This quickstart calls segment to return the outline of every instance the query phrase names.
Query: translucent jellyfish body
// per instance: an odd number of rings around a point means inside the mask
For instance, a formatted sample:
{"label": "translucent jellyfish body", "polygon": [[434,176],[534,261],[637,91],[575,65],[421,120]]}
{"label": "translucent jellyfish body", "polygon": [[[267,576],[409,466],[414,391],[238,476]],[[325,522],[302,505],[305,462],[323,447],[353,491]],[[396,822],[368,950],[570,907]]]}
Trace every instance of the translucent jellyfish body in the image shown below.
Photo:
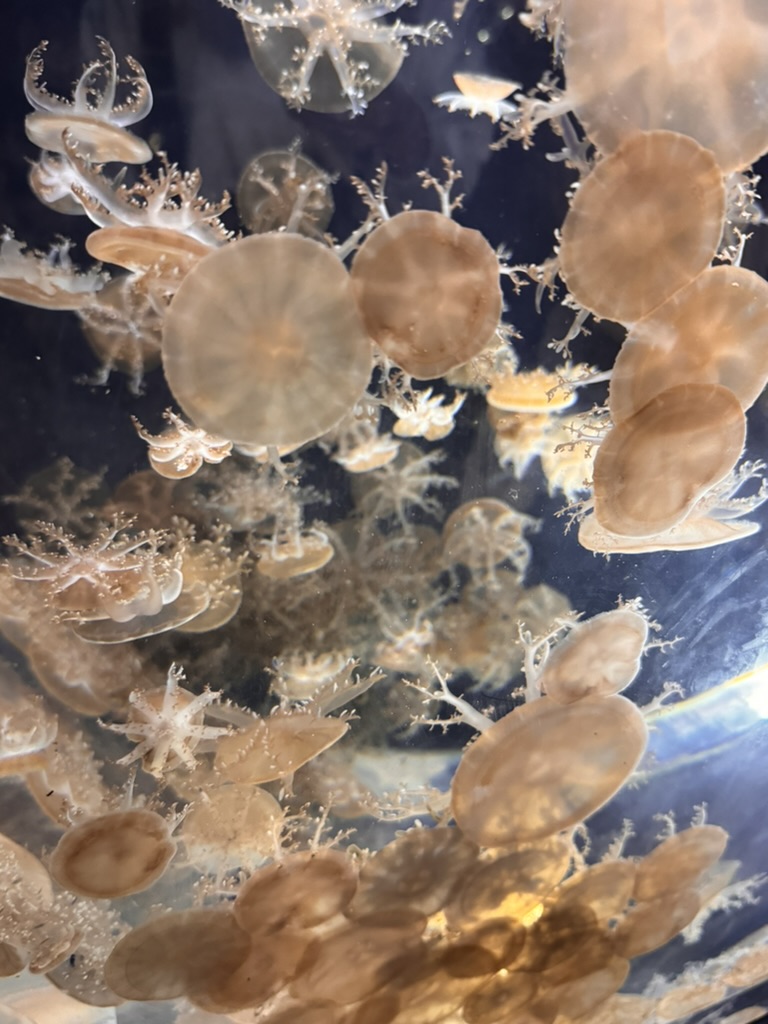
{"label": "translucent jellyfish body", "polygon": [[424,380],[439,377],[474,357],[491,342],[499,323],[502,307],[498,260],[494,251],[480,232],[460,226],[443,214],[430,211],[405,211],[384,222],[368,237],[354,258],[351,275],[368,333],[390,359],[414,377]]}
{"label": "translucent jellyfish body", "polygon": [[163,331],[163,365],[171,391],[192,422],[211,433],[241,443],[260,445],[299,444],[319,437],[348,413],[365,391],[372,368],[371,346],[358,313],[347,273],[339,258],[315,241],[287,234],[268,234],[235,241],[206,257],[185,277],[169,308]]}
{"label": "translucent jellyfish body", "polygon": [[349,112],[361,115],[369,101],[383,91],[396,76],[404,59],[409,39],[439,40],[446,29],[439,22],[423,26],[383,20],[384,15],[401,7],[405,0],[387,0],[383,3],[371,4],[366,0],[287,0],[221,0],[239,14],[254,63],[265,81],[291,105],[325,113]]}
{"label": "translucent jellyfish body", "polygon": [[725,190],[721,172],[712,153],[683,135],[665,130],[630,135],[613,154],[598,163],[577,191],[563,225],[559,267],[570,292],[579,304],[597,315],[629,324],[650,312],[705,269],[714,256],[722,234],[725,210]]}
{"label": "translucent jellyfish body", "polygon": [[283,151],[268,151],[253,158],[242,172],[236,194],[236,204],[241,219],[248,229],[255,233],[263,233],[282,229],[310,237],[320,239],[328,226],[334,211],[330,176],[293,147]]}
{"label": "translucent jellyfish body", "polygon": [[699,499],[731,472],[742,452],[746,434],[746,420],[740,404],[731,391],[719,385],[685,384],[665,390],[634,415],[610,431],[598,450],[594,465],[595,515],[599,524],[614,534],[632,537],[653,536],[682,522]]}
{"label": "translucent jellyfish body", "polygon": [[732,391],[745,411],[754,403],[768,380],[768,353],[764,342],[768,332],[768,283],[752,271],[730,265],[709,268],[633,327],[618,353],[611,376],[609,406],[613,423],[620,423],[632,416],[662,391],[675,385],[687,383],[720,384]]}
{"label": "translucent jellyfish body", "polygon": [[554,649],[548,657],[536,684],[557,703],[568,704],[591,694],[605,696],[619,692],[631,683],[639,671],[640,661],[648,637],[648,621],[642,614],[628,607],[606,612],[576,626]]}
{"label": "translucent jellyfish body", "polygon": [[[128,163],[143,163],[151,159],[152,151],[148,144],[127,130],[127,126],[139,121],[151,111],[152,93],[143,68],[133,57],[125,57],[130,73],[126,77],[118,76],[115,54],[107,40],[98,39],[100,58],[86,65],[75,85],[71,102],[50,93],[40,81],[44,68],[43,54],[48,44],[45,40],[29,54],[24,84],[25,95],[36,111],[26,118],[25,127],[28,138],[42,150],[64,153],[62,135],[68,130],[86,158],[98,163],[117,161]],[[116,102],[117,89],[122,83],[130,88],[128,97],[121,105]]]}
{"label": "translucent jellyfish body", "polygon": [[605,698],[587,697],[569,706],[558,705],[546,697],[524,705],[493,724],[464,753],[452,783],[452,807],[457,822],[462,831],[481,846],[502,847],[552,836],[587,817],[619,790],[639,762],[647,743],[647,730],[642,714],[626,699],[617,696]]}
{"label": "translucent jellyfish body", "polygon": [[620,2],[601,4],[598,18],[593,0],[563,0],[562,11],[566,25],[565,67],[568,98],[591,140],[602,152],[612,152],[632,130],[670,129],[690,136],[714,152],[724,173],[750,164],[768,148],[768,21],[763,4],[748,0],[677,0],[673,5],[663,0],[650,0],[642,5]]}

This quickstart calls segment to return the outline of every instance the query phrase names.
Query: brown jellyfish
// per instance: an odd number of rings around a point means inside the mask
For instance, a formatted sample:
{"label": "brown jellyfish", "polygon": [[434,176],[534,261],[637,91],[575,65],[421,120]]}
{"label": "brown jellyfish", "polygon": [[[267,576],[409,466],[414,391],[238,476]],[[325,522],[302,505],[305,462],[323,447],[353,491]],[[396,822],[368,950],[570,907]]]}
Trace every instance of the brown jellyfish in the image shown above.
{"label": "brown jellyfish", "polygon": [[706,270],[633,327],[620,349],[612,369],[608,405],[614,423],[619,424],[632,416],[662,391],[680,383],[721,384],[735,394],[745,411],[754,403],[768,381],[768,357],[765,340],[768,329],[768,283],[752,271],[732,266],[718,266]]}
{"label": "brown jellyfish", "polygon": [[452,807],[457,822],[462,831],[481,846],[502,847],[549,837],[587,817],[610,799],[630,776],[643,754],[647,741],[647,727],[641,713],[631,702],[620,696],[588,697],[564,707],[544,697],[519,707],[492,725],[464,753],[452,782]]}
{"label": "brown jellyfish", "polygon": [[537,680],[537,686],[557,703],[568,704],[589,695],[607,696],[621,691],[631,683],[639,671],[641,657],[646,645],[648,636],[648,619],[633,607],[623,607],[596,616],[575,626],[555,647],[548,657]]}
{"label": "brown jellyfish", "polygon": [[112,812],[74,826],[61,837],[51,857],[51,873],[55,880],[64,888],[79,895],[102,899],[118,898],[149,889],[162,875],[176,852],[176,844],[168,824],[160,815],[145,809],[133,809],[126,811]]}
{"label": "brown jellyfish", "polygon": [[106,962],[104,976],[107,985],[118,995],[125,999],[144,1001],[173,999],[186,995],[192,987],[204,983],[210,987],[223,982],[247,959],[251,943],[250,937],[239,926],[229,909],[199,909],[162,913],[133,929],[117,943]]}
{"label": "brown jellyfish", "polygon": [[531,1003],[537,992],[538,980],[535,974],[524,972],[501,973],[493,976],[474,992],[469,994],[462,1006],[462,1018],[469,1024],[494,1024],[499,1021],[513,1019],[518,1021],[518,1012]]}
{"label": "brown jellyfish", "polygon": [[626,907],[632,897],[636,874],[636,868],[633,862],[622,859],[615,859],[593,864],[577,872],[560,885],[554,895],[557,907],[564,908],[575,906],[585,907],[594,913],[598,925],[607,925],[611,919],[619,917]]}
{"label": "brown jellyfish", "polygon": [[600,446],[595,459],[593,483],[595,516],[600,526],[615,534],[632,537],[648,537],[669,529],[684,520],[698,500],[731,472],[743,450],[746,433],[745,415],[737,398],[724,386],[705,384],[682,384],[663,391],[634,415],[609,432]]}
{"label": "brown jellyfish", "polygon": [[445,911],[450,928],[463,931],[467,926],[512,919],[523,920],[538,907],[566,874],[570,865],[571,851],[568,844],[557,836],[480,864],[466,874]]}
{"label": "brown jellyfish", "polygon": [[192,422],[211,433],[241,443],[259,445],[299,444],[319,437],[345,416],[362,396],[372,371],[372,349],[358,314],[347,272],[335,254],[312,240],[293,235],[273,233],[245,238],[223,246],[200,261],[183,280],[167,312],[163,334],[163,365],[171,391]]}
{"label": "brown jellyfish", "polygon": [[376,853],[361,869],[358,890],[347,913],[355,917],[392,906],[403,906],[419,910],[428,915],[442,909],[465,874],[473,868],[479,852],[475,844],[463,837],[458,829],[446,827],[424,828],[410,828]]}
{"label": "brown jellyfish", "polygon": [[568,100],[590,138],[602,152],[612,152],[631,131],[665,128],[684,133],[713,151],[725,173],[750,164],[768,148],[768,39],[763,4],[746,1],[716,0],[706,5],[706,17],[695,0],[677,0],[673,5],[660,0],[648,0],[641,5],[628,3],[612,7],[609,16],[596,18],[593,0],[565,0],[562,9],[567,35],[564,60]]}
{"label": "brown jellyfish", "polygon": [[349,722],[344,718],[323,717],[311,711],[277,711],[268,717],[257,719],[253,725],[220,741],[217,748],[215,766],[225,779],[240,784],[255,784],[268,782],[290,774],[338,741],[349,730]]}
{"label": "brown jellyfish", "polygon": [[668,893],[687,886],[694,887],[704,873],[716,863],[725,851],[729,836],[725,830],[717,826],[704,824],[692,827],[668,837],[639,863],[634,887],[633,898],[641,903],[657,899]]}
{"label": "brown jellyfish", "polygon": [[436,378],[472,359],[492,341],[503,310],[497,255],[480,232],[459,225],[440,212],[409,210],[394,216],[375,229],[357,252],[350,273],[368,333],[390,359],[418,380]]}
{"label": "brown jellyfish", "polygon": [[667,130],[633,134],[612,154],[599,162],[577,190],[563,225],[560,258],[561,273],[574,300],[598,316],[629,324],[645,316],[704,270],[715,255],[722,233],[725,211],[725,189],[721,171],[711,153],[687,137]]}
{"label": "brown jellyfish", "polygon": [[241,888],[234,904],[234,914],[241,927],[250,933],[273,933],[287,926],[296,929],[314,928],[344,911],[355,893],[357,874],[349,858],[340,851],[329,849],[312,854],[295,854],[254,872]]}
{"label": "brown jellyfish", "polygon": [[630,909],[618,923],[614,931],[616,953],[629,959],[648,953],[664,945],[681,932],[692,922],[701,908],[701,897],[695,889],[680,888],[652,901],[640,903]]}

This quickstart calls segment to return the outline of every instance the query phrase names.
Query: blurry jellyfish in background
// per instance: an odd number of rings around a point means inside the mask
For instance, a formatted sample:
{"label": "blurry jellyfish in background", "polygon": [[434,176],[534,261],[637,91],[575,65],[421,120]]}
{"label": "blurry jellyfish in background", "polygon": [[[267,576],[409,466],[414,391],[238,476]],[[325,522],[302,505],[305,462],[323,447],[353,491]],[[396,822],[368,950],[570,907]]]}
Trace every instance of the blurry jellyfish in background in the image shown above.
{"label": "blurry jellyfish in background", "polygon": [[633,131],[665,129],[686,134],[711,151],[724,173],[748,166],[768,149],[768,25],[763,4],[752,0],[674,0],[647,0],[642,5],[629,3],[596,4],[593,0],[563,0],[562,8],[566,37],[564,67],[567,85],[566,100],[597,149],[612,154]]}
{"label": "blurry jellyfish in background", "polygon": [[272,446],[303,443],[318,438],[345,416],[362,396],[373,368],[371,346],[356,307],[347,270],[335,254],[318,243],[298,236],[273,233],[238,240],[205,258],[185,277],[168,310],[163,331],[163,363],[170,390],[195,425],[238,443]]}
{"label": "blurry jellyfish in background", "polygon": [[390,218],[373,230],[355,255],[351,275],[361,313],[370,336],[393,362],[417,379],[434,379],[469,361],[492,341],[499,325],[502,308],[498,258],[480,231],[460,226],[442,212],[408,210]]}
{"label": "blurry jellyfish in background", "polygon": [[519,107],[513,102],[508,102],[508,97],[520,87],[520,83],[492,76],[465,72],[453,74],[453,79],[458,91],[439,94],[432,101],[438,106],[445,107],[449,112],[466,111],[471,118],[480,115],[486,115],[494,122],[515,114]]}
{"label": "blurry jellyfish in background", "polygon": [[[75,85],[71,102],[49,92],[40,81],[44,71],[44,52],[48,44],[45,40],[29,54],[24,84],[25,94],[35,111],[26,118],[25,126],[28,138],[41,149],[59,153],[65,152],[62,136],[68,130],[86,158],[95,162],[144,163],[152,158],[152,150],[146,142],[127,130],[127,126],[144,118],[152,109],[152,93],[143,68],[133,57],[125,57],[130,73],[123,77],[118,76],[116,58],[112,48],[106,40],[98,38],[100,58],[86,65]],[[128,86],[128,96],[118,104],[117,90],[120,86]]]}
{"label": "blurry jellyfish in background", "polygon": [[397,19],[391,22],[383,20],[385,15],[402,7],[406,0],[386,0],[382,3],[370,4],[365,0],[287,0],[286,4],[274,0],[221,0],[223,5],[235,11],[240,18],[254,63],[265,81],[292,106],[327,113],[350,112],[354,115],[362,114],[370,100],[381,93],[396,77],[411,42],[438,42],[446,32],[445,26],[437,21],[424,25],[409,24]]}
{"label": "blurry jellyfish in background", "polygon": [[334,203],[331,191],[332,177],[303,155],[295,146],[288,149],[265,152],[253,158],[242,172],[236,193],[236,204],[241,220],[250,231],[258,234],[282,229],[320,240],[327,228],[334,211]]}

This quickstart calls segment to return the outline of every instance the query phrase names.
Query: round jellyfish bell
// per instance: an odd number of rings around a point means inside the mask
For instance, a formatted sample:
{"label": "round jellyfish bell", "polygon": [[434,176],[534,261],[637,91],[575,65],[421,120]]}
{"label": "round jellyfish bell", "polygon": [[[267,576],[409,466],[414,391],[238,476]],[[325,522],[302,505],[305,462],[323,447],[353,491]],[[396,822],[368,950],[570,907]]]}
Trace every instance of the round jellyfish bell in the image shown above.
{"label": "round jellyfish bell", "polygon": [[603,152],[612,152],[632,130],[670,129],[686,134],[713,151],[724,173],[747,166],[768,149],[768,17],[763,3],[750,0],[679,0],[646,0],[642,3],[596,3],[592,0],[563,0],[562,12],[567,29],[564,61],[568,99],[592,142]]}
{"label": "round jellyfish bell", "polygon": [[271,446],[306,443],[325,433],[353,408],[364,392],[372,370],[372,350],[356,306],[347,271],[336,255],[319,243],[295,235],[274,233],[237,240],[206,256],[185,276],[168,310],[163,330],[163,364],[170,389],[188,417],[199,427],[238,443]]}
{"label": "round jellyfish bell", "polygon": [[502,304],[498,259],[493,249],[480,232],[460,226],[440,212],[409,210],[390,218],[374,230],[357,252],[350,272],[362,314],[369,334],[391,360],[417,379],[434,379],[469,361],[492,341],[500,320]]}
{"label": "round jellyfish bell", "polygon": [[544,697],[518,708],[489,727],[463,754],[452,783],[452,809],[458,825],[465,835],[483,847],[504,847],[546,838],[583,820],[604,804],[620,789],[640,760],[647,744],[647,728],[641,712],[629,701],[621,696],[589,697],[563,707]]}
{"label": "round jellyfish bell", "polygon": [[721,172],[712,153],[687,137],[670,131],[638,132],[626,138],[615,152],[598,163],[577,191],[563,225],[559,268],[572,296],[582,307],[600,316],[629,325],[646,315],[703,271],[714,257],[722,234],[725,211],[725,189]]}
{"label": "round jellyfish bell", "polygon": [[706,270],[633,327],[620,349],[613,367],[609,392],[609,408],[613,422],[617,425],[632,416],[662,391],[677,384],[694,383],[720,384],[732,391],[745,411],[755,402],[768,380],[768,351],[764,343],[768,330],[768,283],[753,271],[733,266],[717,266]]}
{"label": "round jellyfish bell", "polygon": [[684,384],[663,391],[637,413],[610,431],[600,446],[595,459],[593,480],[596,520],[611,533],[632,537],[652,536],[669,529],[684,520],[698,500],[733,469],[743,450],[746,434],[745,415],[737,398],[723,386],[705,384]]}
{"label": "round jellyfish bell", "polygon": [[112,812],[74,826],[63,835],[52,854],[51,872],[55,880],[64,888],[79,895],[101,899],[117,898],[146,890],[164,873],[177,848],[167,823],[160,815],[146,809],[133,809],[128,811]]}
{"label": "round jellyfish bell", "polygon": [[282,229],[320,240],[328,225],[335,209],[331,189],[331,177],[312,161],[293,147],[287,150],[275,150],[262,153],[251,160],[242,172],[236,191],[236,205],[242,221],[251,232],[258,234]]}

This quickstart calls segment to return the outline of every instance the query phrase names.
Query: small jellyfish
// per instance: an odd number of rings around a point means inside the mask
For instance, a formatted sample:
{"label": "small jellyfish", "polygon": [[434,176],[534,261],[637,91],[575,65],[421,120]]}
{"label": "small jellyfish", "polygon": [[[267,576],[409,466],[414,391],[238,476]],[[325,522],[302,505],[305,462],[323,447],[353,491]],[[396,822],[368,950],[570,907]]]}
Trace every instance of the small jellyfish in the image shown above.
{"label": "small jellyfish", "polygon": [[0,297],[44,309],[81,311],[87,309],[95,300],[99,292],[110,278],[97,267],[86,272],[80,272],[73,263],[70,254],[72,243],[65,239],[52,245],[47,253],[29,249],[25,244],[16,240],[9,229],[4,229],[0,235]]}
{"label": "small jellyfish", "polygon": [[454,74],[453,78],[458,92],[446,92],[434,97],[433,102],[438,106],[445,107],[449,112],[466,111],[471,118],[480,115],[488,116],[494,123],[516,113],[519,108],[514,102],[507,102],[508,97],[514,92],[521,88],[520,83],[488,75],[464,72]]}
{"label": "small jellyfish", "polygon": [[683,384],[665,390],[627,420],[611,430],[600,445],[594,463],[594,487],[595,515],[599,525],[616,534],[631,537],[653,536],[682,522],[698,500],[730,473],[741,455],[746,435],[745,415],[736,397],[725,386],[705,384]]}
{"label": "small jellyfish", "polygon": [[384,21],[384,16],[401,8],[406,0],[385,0],[381,3],[371,3],[367,0],[288,0],[287,4],[272,0],[221,0],[223,5],[235,10],[240,18],[254,63],[265,81],[292,106],[327,113],[350,111],[353,115],[363,114],[370,100],[381,93],[398,74],[410,41],[439,42],[448,31],[440,21],[423,25],[409,24],[400,20]]}
{"label": "small jellyfish", "polygon": [[300,444],[318,438],[345,416],[362,396],[373,368],[371,346],[357,310],[348,274],[336,255],[315,241],[294,235],[272,233],[233,241],[205,258],[185,277],[168,310],[163,331],[163,365],[171,391],[192,422],[211,433],[241,443],[260,445]]}
{"label": "small jellyfish", "polygon": [[[26,117],[25,126],[28,139],[43,150],[64,154],[63,133],[68,130],[86,158],[97,163],[116,161],[132,164],[144,163],[152,158],[152,151],[148,144],[127,130],[127,126],[144,118],[152,109],[152,93],[143,68],[133,57],[124,58],[130,72],[127,76],[118,76],[117,63],[113,49],[105,39],[98,38],[100,57],[86,66],[75,85],[71,102],[52,94],[40,82],[44,69],[44,54],[48,41],[41,42],[28,57],[24,85],[25,95],[36,111]],[[129,86],[129,95],[123,103],[116,104],[117,88],[123,84]]]}
{"label": "small jellyfish", "polygon": [[703,271],[714,257],[722,234],[726,199],[722,173],[711,153],[686,136],[667,131],[632,133],[613,154],[600,161],[578,188],[563,225],[559,267],[570,292],[579,305],[601,317],[629,324],[646,315]]}
{"label": "small jellyfish", "polygon": [[152,886],[164,873],[177,848],[167,821],[155,812],[146,809],[134,808],[129,810],[109,813],[73,826],[60,839],[51,857],[51,875],[64,889],[82,896],[100,899],[113,899],[144,891]]}
{"label": "small jellyfish", "polygon": [[253,158],[242,172],[236,192],[236,205],[242,221],[251,232],[260,233],[282,230],[321,240],[334,212],[334,204],[331,191],[332,177],[297,150],[297,146],[286,149],[265,152]]}
{"label": "small jellyfish", "polygon": [[386,220],[369,235],[354,258],[351,275],[365,324],[370,335],[392,361],[418,380],[439,377],[473,358],[493,340],[501,317],[502,301],[497,254],[479,231],[461,226],[441,212],[408,210]]}
{"label": "small jellyfish", "polygon": [[620,692],[634,680],[640,668],[640,660],[647,643],[649,625],[646,617],[630,605],[607,612],[575,625],[564,639],[558,642],[546,659],[535,682],[537,686],[557,703],[568,704],[591,694],[605,696]]}

